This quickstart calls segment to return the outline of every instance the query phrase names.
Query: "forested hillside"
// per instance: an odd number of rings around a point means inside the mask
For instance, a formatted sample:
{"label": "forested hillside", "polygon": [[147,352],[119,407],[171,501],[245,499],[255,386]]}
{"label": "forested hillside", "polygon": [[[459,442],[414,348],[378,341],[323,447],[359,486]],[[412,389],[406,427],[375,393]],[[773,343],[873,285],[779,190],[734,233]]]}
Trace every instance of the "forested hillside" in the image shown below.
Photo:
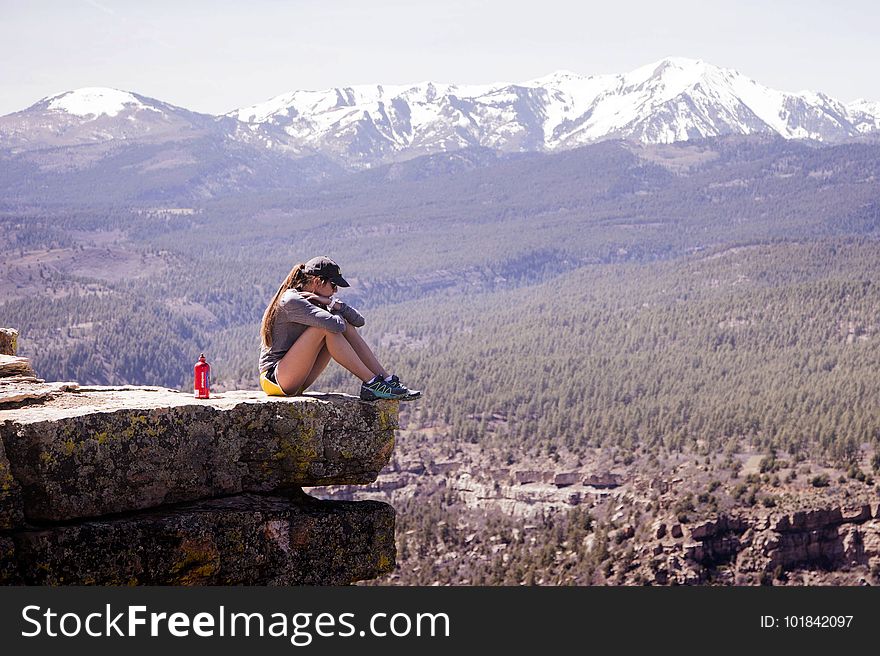
{"label": "forested hillside", "polygon": [[880,365],[876,345],[880,320],[880,291],[874,273],[880,257],[880,242],[859,240],[762,245],[712,250],[668,263],[587,266],[539,285],[503,292],[470,292],[465,286],[458,295],[391,305],[375,312],[370,334],[390,345],[385,351],[413,381],[431,391],[420,405],[424,421],[452,425],[455,439],[477,441],[502,453],[525,450],[536,453],[601,446],[689,449],[715,454],[742,440],[758,448],[831,455],[843,461],[857,457],[860,443],[880,440],[880,414],[873,400],[880,398],[880,384],[872,374]]}

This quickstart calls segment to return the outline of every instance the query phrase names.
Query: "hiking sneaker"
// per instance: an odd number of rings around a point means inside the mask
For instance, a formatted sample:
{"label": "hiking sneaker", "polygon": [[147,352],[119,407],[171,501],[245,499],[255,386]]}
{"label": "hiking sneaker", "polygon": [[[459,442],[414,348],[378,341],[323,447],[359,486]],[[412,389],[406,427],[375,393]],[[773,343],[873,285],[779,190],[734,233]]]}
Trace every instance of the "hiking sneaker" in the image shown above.
{"label": "hiking sneaker", "polygon": [[379,378],[369,383],[362,383],[360,394],[362,400],[370,401],[380,399],[413,400],[420,397],[421,392],[417,390],[411,390],[401,383],[398,377],[394,374],[389,382]]}
{"label": "hiking sneaker", "polygon": [[[421,397],[421,393],[419,390],[414,390],[410,389],[410,398],[405,400],[413,400]],[[392,382],[402,387],[407,388],[400,381],[399,377],[395,373],[390,376]]]}

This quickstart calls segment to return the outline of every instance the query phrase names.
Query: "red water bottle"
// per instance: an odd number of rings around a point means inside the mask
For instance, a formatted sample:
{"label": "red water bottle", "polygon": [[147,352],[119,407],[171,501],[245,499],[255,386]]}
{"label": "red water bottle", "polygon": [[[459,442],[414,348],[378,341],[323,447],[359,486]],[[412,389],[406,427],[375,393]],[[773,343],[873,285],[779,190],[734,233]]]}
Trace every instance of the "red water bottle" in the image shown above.
{"label": "red water bottle", "polygon": [[209,398],[209,390],[210,366],[206,361],[204,353],[202,353],[194,367],[194,394],[196,398],[206,399]]}

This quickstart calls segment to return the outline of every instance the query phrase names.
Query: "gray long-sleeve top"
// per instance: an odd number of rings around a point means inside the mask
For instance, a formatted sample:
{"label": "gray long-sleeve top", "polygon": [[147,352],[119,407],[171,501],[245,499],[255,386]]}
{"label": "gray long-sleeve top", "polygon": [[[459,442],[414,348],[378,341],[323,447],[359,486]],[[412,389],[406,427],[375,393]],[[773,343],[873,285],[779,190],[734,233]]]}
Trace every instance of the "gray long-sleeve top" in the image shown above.
{"label": "gray long-sleeve top", "polygon": [[278,307],[272,331],[272,347],[261,347],[259,366],[261,374],[266,371],[283,357],[294,343],[308,327],[312,326],[337,333],[344,332],[347,322],[356,327],[364,326],[365,321],[362,315],[354,308],[338,300],[331,312],[306,300],[295,290],[287,290],[278,301]]}

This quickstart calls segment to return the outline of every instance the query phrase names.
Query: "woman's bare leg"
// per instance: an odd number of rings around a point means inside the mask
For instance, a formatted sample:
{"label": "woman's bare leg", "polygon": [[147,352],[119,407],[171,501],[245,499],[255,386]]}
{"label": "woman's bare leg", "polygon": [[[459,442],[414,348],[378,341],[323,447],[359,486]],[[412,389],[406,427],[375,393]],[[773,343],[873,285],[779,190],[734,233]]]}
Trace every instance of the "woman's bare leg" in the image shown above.
{"label": "woman's bare leg", "polygon": [[[334,333],[328,332],[326,335],[326,346],[334,360],[364,382],[370,380],[374,375],[373,373],[360,357],[349,342],[344,333]],[[346,332],[352,329],[352,326],[347,325]]]}
{"label": "woman's bare leg", "polygon": [[347,324],[345,332],[343,334],[355,352],[362,361],[373,374],[386,378],[389,374],[381,364],[363,338],[357,331],[354,326]]}
{"label": "woman's bare leg", "polygon": [[276,380],[286,394],[298,394],[315,365],[319,354],[325,347],[326,332],[314,327],[308,327],[295,342],[279,362],[276,368]]}
{"label": "woman's bare leg", "polygon": [[[308,380],[310,385],[326,365],[326,361],[319,367],[318,357],[325,348],[333,359],[364,382],[370,380],[374,375],[364,363],[349,343],[343,333],[334,333],[314,327],[308,327],[279,362],[276,371],[276,379],[284,391],[289,394],[296,394],[301,392]],[[314,371],[314,378],[309,381],[309,377]]]}
{"label": "woman's bare leg", "polygon": [[331,358],[330,353],[325,344],[315,359],[314,365],[301,386],[301,390],[304,391],[309,388],[323,371],[325,369]]}

